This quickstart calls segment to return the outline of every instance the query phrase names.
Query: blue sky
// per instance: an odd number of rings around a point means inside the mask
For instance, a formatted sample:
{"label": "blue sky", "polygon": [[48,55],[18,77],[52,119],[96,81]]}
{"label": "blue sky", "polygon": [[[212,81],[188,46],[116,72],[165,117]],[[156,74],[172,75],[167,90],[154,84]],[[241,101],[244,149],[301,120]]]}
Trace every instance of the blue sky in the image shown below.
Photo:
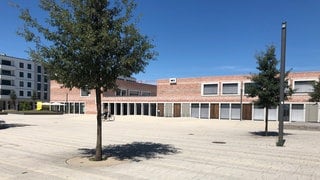
{"label": "blue sky", "polygon": [[[140,31],[153,39],[159,56],[147,66],[144,73],[133,75],[139,80],[149,83],[153,83],[158,79],[174,77],[192,77],[256,73],[256,54],[266,49],[266,45],[275,45],[277,49],[277,56],[280,60],[281,23],[287,20],[287,39],[286,68],[295,71],[320,71],[320,0],[314,0],[136,0],[138,6],[135,13],[142,15],[139,25]],[[28,58],[26,51],[30,45],[24,42],[25,41],[15,33],[22,23],[19,19],[17,10],[8,5],[8,0],[0,0],[0,21],[2,25],[0,29],[0,51],[8,55],[17,57]],[[10,0],[29,8],[33,14],[41,15],[37,6],[37,1]]]}

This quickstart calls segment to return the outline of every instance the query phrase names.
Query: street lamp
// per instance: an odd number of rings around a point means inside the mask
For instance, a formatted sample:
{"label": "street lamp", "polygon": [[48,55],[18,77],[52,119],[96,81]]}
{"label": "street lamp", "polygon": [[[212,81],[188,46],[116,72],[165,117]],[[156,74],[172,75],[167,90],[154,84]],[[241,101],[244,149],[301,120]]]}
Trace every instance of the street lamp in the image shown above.
{"label": "street lamp", "polygon": [[284,88],[285,68],[285,62],[286,44],[286,29],[287,23],[285,22],[282,23],[281,38],[281,55],[280,74],[280,90],[279,88],[280,97],[279,110],[278,115],[279,127],[278,142],[275,144],[278,146],[283,146],[285,142],[285,139],[283,139],[283,126],[284,108],[283,110],[284,102]]}

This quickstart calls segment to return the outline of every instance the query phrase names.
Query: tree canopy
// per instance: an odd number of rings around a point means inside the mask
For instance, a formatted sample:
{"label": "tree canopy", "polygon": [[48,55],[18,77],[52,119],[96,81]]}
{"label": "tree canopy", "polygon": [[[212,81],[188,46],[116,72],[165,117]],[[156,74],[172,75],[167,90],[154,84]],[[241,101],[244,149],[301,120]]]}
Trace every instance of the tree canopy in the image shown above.
{"label": "tree canopy", "polygon": [[313,92],[309,93],[310,97],[309,101],[312,102],[320,102],[320,76],[318,82],[316,80],[313,84],[313,90],[314,88]]}
{"label": "tree canopy", "polygon": [[[280,101],[280,94],[279,96],[280,88],[280,72],[277,66],[279,62],[276,57],[275,53],[276,49],[275,46],[272,45],[267,47],[267,50],[256,55],[257,63],[258,64],[257,69],[260,72],[257,74],[252,74],[250,78],[254,85],[248,87],[247,93],[249,97],[259,97],[255,103],[260,106],[266,108],[265,121],[266,119],[265,131],[267,136],[268,126],[268,109],[275,106],[279,105]],[[285,89],[287,90],[286,94],[285,99],[292,94],[292,90],[288,84],[288,79],[285,79]],[[285,77],[287,77],[289,73],[287,70]]]}
{"label": "tree canopy", "polygon": [[32,16],[28,9],[21,9],[20,17],[24,22],[24,26],[22,30],[18,32],[27,41],[35,43],[35,48],[29,50],[31,59],[42,63],[50,75],[50,79],[55,80],[67,88],[83,88],[95,90],[96,95],[97,121],[97,133],[96,160],[102,160],[101,130],[101,93],[109,89],[114,89],[116,86],[116,81],[119,76],[123,76],[128,77],[135,73],[140,73],[157,54],[154,50],[154,46],[151,39],[147,36],[140,33],[133,12],[136,7],[136,3],[132,0],[62,0],[58,2],[54,0],[40,0],[40,8],[49,14],[43,23]]}

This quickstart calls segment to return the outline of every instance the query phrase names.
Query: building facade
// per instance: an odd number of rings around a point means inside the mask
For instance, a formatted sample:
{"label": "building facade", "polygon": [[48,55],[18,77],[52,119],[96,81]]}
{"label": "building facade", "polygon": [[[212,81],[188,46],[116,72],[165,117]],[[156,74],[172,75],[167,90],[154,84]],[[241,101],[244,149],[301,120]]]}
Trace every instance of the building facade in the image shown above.
{"label": "building facade", "polygon": [[[256,99],[247,97],[246,88],[252,83],[248,75],[242,75],[238,76],[221,76],[190,78],[174,78],[158,80],[156,85],[141,84],[134,81],[120,80],[118,82],[119,89],[116,91],[111,91],[104,93],[102,100],[103,106],[103,110],[107,110],[115,115],[144,115],[166,117],[192,117],[206,119],[235,120],[264,120],[266,109],[254,104]],[[289,84],[296,92],[284,103],[285,121],[319,122],[320,116],[319,109],[319,105],[309,101],[309,93],[313,91],[312,83],[319,80],[320,72],[300,72],[298,73],[289,73]],[[84,93],[84,90],[66,90],[62,88],[60,93],[55,89],[51,89],[51,101],[63,104],[70,103],[69,100],[76,104],[71,107],[81,107],[81,102],[83,107],[82,113],[96,113],[95,98],[94,92]],[[278,116],[278,107],[273,107],[269,109],[269,120],[277,120]],[[60,85],[52,82],[51,88],[60,88]],[[85,96],[82,94],[90,94]]]}
{"label": "building facade", "polygon": [[[0,57],[0,71],[1,69],[0,78],[0,109],[4,110],[11,109],[18,109],[21,102],[29,102],[33,107],[35,99],[48,102],[50,97],[50,82],[46,73],[42,65],[36,63],[32,61],[25,59],[8,56],[2,54]],[[16,95],[16,102],[12,102],[10,95],[13,91]]]}

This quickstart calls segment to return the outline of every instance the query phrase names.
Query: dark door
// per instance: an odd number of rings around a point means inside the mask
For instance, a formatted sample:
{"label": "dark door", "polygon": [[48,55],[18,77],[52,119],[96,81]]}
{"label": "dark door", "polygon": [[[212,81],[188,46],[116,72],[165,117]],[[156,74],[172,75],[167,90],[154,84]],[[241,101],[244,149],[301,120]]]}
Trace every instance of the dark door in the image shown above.
{"label": "dark door", "polygon": [[162,103],[158,103],[158,109],[157,110],[158,114],[156,114],[160,117],[164,117],[164,104]]}
{"label": "dark door", "polygon": [[242,120],[252,120],[252,104],[243,104],[242,109]]}
{"label": "dark door", "polygon": [[211,104],[210,109],[210,118],[213,119],[219,119],[219,104]]}
{"label": "dark door", "polygon": [[175,103],[174,106],[174,117],[181,117],[181,104]]}

